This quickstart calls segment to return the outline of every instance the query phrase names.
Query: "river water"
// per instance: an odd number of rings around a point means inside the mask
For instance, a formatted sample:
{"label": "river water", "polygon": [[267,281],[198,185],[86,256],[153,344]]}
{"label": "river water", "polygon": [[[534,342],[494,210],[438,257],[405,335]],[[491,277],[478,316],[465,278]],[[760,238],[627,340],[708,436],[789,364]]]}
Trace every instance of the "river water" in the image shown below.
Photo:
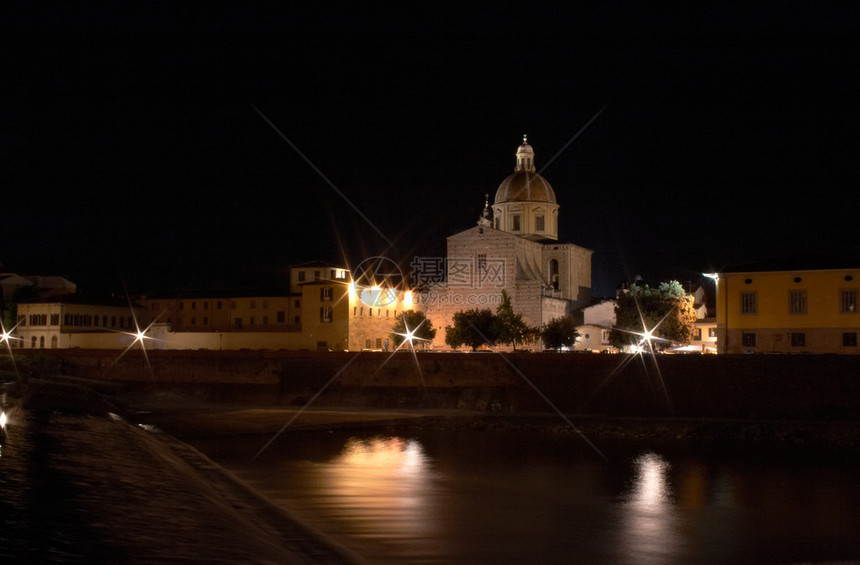
{"label": "river water", "polygon": [[574,434],[567,436],[485,431],[425,431],[403,435],[381,435],[340,432],[292,432],[282,436],[255,459],[254,455],[269,438],[250,436],[192,441],[195,446],[291,513],[355,550],[373,563],[542,563],[718,564],[739,563],[860,562],[860,460],[841,451],[793,447],[736,446],[723,448],[596,441],[600,455]]}

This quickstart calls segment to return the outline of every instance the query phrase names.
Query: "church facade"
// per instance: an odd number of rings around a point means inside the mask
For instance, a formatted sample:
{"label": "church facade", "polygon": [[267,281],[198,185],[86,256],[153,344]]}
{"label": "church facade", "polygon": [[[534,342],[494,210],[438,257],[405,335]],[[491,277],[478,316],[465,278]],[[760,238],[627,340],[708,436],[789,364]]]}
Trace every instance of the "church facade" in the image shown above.
{"label": "church facade", "polygon": [[[494,311],[500,303],[503,289],[510,296],[514,311],[522,315],[527,324],[539,327],[557,317],[572,317],[579,309],[591,303],[591,250],[558,240],[559,207],[554,189],[536,170],[533,149],[524,136],[523,143],[517,148],[514,172],[502,181],[497,190],[491,208],[488,194],[483,212],[475,226],[447,238],[446,281],[424,286],[420,294],[422,309],[438,330],[434,348],[445,348],[445,327],[452,324],[454,313],[464,310],[489,308]],[[418,282],[422,282],[420,265],[413,264],[413,274]]]}

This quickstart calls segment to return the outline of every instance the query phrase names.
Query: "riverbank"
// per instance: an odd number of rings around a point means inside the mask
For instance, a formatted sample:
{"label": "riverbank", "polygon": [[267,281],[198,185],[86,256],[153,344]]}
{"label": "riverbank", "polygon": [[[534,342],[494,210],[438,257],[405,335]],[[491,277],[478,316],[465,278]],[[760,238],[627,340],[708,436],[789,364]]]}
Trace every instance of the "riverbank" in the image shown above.
{"label": "riverbank", "polygon": [[167,434],[136,425],[115,411],[117,407],[88,389],[79,386],[32,382],[25,398],[7,394],[8,434],[0,459],[0,512],[5,522],[0,531],[0,552],[4,563],[123,563],[127,564],[252,563],[361,563],[361,559],[272,505],[199,452]]}
{"label": "riverbank", "polygon": [[621,355],[530,353],[422,353],[328,352],[244,351],[130,351],[120,357],[115,350],[25,350],[16,353],[16,366],[25,379],[51,377],[58,374],[103,381],[100,388],[137,395],[160,394],[210,402],[300,407],[305,405],[384,410],[411,410],[441,409],[522,414],[560,411],[567,414],[592,414],[610,417],[677,417],[739,420],[860,421],[860,355],[661,355],[656,358]]}
{"label": "riverbank", "polygon": [[69,563],[361,563],[361,558],[273,505],[181,439],[318,430],[352,429],[383,434],[400,434],[421,430],[480,430],[515,433],[580,434],[599,446],[604,439],[703,446],[774,445],[824,446],[855,453],[860,445],[860,423],[852,421],[811,421],[750,419],[614,417],[544,413],[499,413],[459,410],[422,409],[312,408],[241,403],[214,403],[176,394],[100,394],[76,381],[56,382],[34,379],[29,382],[25,396],[8,395],[8,437],[0,457],[0,512],[4,517],[4,528],[0,529],[0,553],[11,562]]}

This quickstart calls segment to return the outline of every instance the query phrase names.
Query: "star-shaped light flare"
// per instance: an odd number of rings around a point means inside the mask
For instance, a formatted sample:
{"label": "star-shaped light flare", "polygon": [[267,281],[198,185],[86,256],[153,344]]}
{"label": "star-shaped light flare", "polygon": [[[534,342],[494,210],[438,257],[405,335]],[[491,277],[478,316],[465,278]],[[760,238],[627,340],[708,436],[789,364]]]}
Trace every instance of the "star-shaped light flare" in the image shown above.
{"label": "star-shaped light flare", "polygon": [[649,329],[640,305],[637,299],[636,304],[643,330],[639,332],[622,328],[614,327],[613,330],[634,335],[639,337],[637,343],[630,348],[632,355],[621,359],[619,363],[613,370],[593,391],[586,401],[585,406],[628,364],[635,359],[639,358],[647,377],[648,371],[645,356],[650,356],[654,366],[662,393],[670,410],[674,410],[658,363],[654,342],[659,341],[671,343],[671,340],[655,335],[658,328],[668,317],[671,311],[667,312],[654,326]]}
{"label": "star-shaped light flare", "polygon": [[155,338],[146,334],[158,320],[164,312],[159,313],[145,328],[141,329],[134,307],[129,298],[129,305],[135,328],[134,332],[126,332],[122,331],[118,332],[131,337],[132,341],[128,345],[111,365],[111,368],[116,365],[123,356],[134,346],[139,343],[147,366],[148,371],[152,380],[154,380],[154,376],[145,344],[146,340],[154,340]]}
{"label": "star-shaped light flare", "polygon": [[18,325],[17,322],[8,332],[0,319],[0,343],[5,344],[7,350],[14,370],[16,375],[16,379],[20,382],[20,378],[14,356],[11,344],[12,340],[22,340],[13,334]]}

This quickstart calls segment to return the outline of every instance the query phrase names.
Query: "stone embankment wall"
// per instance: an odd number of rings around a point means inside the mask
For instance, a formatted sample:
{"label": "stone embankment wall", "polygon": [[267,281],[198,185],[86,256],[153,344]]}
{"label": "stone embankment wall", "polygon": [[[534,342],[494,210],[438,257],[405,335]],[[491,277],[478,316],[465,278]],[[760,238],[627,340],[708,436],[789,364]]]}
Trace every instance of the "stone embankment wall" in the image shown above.
{"label": "stone embankment wall", "polygon": [[130,351],[120,358],[116,351],[69,350],[45,350],[20,354],[18,364],[24,376],[43,376],[60,373],[82,378],[105,380],[125,390],[141,393],[189,395],[202,400],[302,405],[312,400],[315,406],[458,408],[505,412],[556,412],[616,416],[673,416],[693,418],[860,420],[860,356],[701,356],[659,356],[656,360],[618,355],[572,354],[411,353],[238,351],[234,352],[192,351]]}

